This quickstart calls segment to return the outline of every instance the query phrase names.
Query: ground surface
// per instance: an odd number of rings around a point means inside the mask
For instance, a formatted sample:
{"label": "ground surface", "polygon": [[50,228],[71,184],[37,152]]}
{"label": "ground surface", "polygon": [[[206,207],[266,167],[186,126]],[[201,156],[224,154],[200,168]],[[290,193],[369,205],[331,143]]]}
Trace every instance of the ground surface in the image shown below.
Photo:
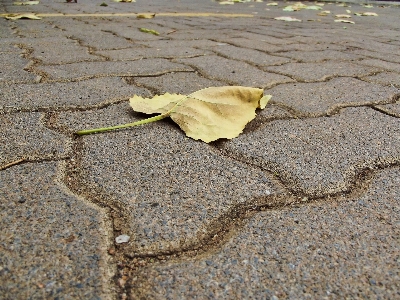
{"label": "ground surface", "polygon": [[[325,4],[322,9],[331,11],[327,16],[319,16],[317,10],[283,11],[284,3],[273,6],[258,2],[224,5],[206,0],[138,1],[131,3],[80,1],[76,4],[42,0],[39,5],[16,6],[10,1],[1,1],[0,13],[36,12],[42,20],[0,20],[0,261],[0,299],[190,299],[400,299],[400,38],[399,7]],[[129,109],[128,100],[131,95],[151,96],[163,93],[190,93],[207,86],[240,85],[264,88],[273,100],[246,128],[238,138],[208,144],[190,139],[171,121],[165,120],[135,128],[81,137],[74,135],[77,130],[121,124],[145,118]],[[349,14],[354,24],[334,22],[336,14]],[[303,22],[286,22],[273,19],[282,16],[293,16]],[[138,19],[136,13],[157,13],[153,19]],[[379,16],[355,16],[354,12],[375,12]],[[140,32],[139,27],[157,30],[159,35]],[[129,235],[128,243],[116,243],[116,237]]]}

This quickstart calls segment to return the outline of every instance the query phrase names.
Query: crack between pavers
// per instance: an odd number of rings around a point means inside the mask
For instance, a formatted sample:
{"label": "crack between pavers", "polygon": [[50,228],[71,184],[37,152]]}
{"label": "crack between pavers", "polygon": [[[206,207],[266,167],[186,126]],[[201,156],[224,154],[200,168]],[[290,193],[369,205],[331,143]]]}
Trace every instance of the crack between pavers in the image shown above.
{"label": "crack between pavers", "polygon": [[33,155],[33,156],[29,155],[23,156],[25,155],[21,155],[21,158],[15,159],[12,161],[3,165],[0,165],[0,171],[2,171],[21,164],[30,163],[52,162],[53,162],[69,160],[70,158],[69,154],[63,155],[55,155],[49,154],[47,155],[39,155],[37,156]]}

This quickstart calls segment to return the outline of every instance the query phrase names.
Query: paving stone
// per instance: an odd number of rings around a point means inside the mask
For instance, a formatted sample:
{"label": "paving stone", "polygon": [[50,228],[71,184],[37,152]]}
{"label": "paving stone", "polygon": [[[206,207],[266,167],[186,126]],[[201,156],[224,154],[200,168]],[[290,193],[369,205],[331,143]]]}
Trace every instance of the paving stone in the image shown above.
{"label": "paving stone", "polygon": [[24,70],[24,68],[28,65],[30,61],[21,57],[21,54],[14,52],[0,52],[0,65],[2,66],[0,72],[0,82],[34,82],[37,76]]}
{"label": "paving stone", "polygon": [[338,45],[331,43],[319,43],[314,41],[314,43],[295,43],[282,46],[280,49],[276,49],[275,51],[269,51],[272,52],[278,52],[275,54],[284,53],[288,51],[317,51],[330,50],[341,51],[346,49],[346,47],[344,46]]}
{"label": "paving stone", "polygon": [[340,61],[354,61],[358,60],[364,56],[349,53],[332,50],[324,50],[322,51],[296,51],[280,52],[278,55],[295,59],[300,62],[315,62],[331,60]]}
{"label": "paving stone", "polygon": [[211,53],[210,51],[202,50],[189,47],[178,47],[174,48],[170,47],[166,48],[136,48],[131,48],[115,50],[101,51],[97,51],[96,53],[109,58],[112,60],[123,60],[121,61],[130,60],[136,60],[146,58],[165,58],[192,57],[204,55]]}
{"label": "paving stone", "polygon": [[338,108],[353,105],[364,105],[368,104],[389,102],[393,100],[395,96],[400,92],[396,87],[387,87],[376,84],[369,83],[353,78],[340,77],[331,79],[325,82],[311,83],[292,83],[282,84],[266,91],[266,93],[273,96],[272,100],[283,104],[297,111],[297,116],[314,116],[334,113]]}
{"label": "paving stone", "polygon": [[160,59],[146,59],[135,61],[124,61],[116,62],[112,61],[98,62],[82,62],[56,66],[40,66],[36,68],[49,74],[52,78],[65,79],[87,78],[99,76],[141,76],[145,75],[149,76],[160,75],[167,72],[188,71],[193,71],[193,69],[184,65],[171,62],[165,59]]}
{"label": "paving stone", "polygon": [[[101,57],[89,54],[87,48],[79,45],[77,41],[60,36],[53,38],[48,37],[40,38],[30,39],[27,44],[25,40],[25,46],[33,50],[33,53],[29,56],[32,58],[38,59],[44,64],[61,64],[77,62],[84,61],[94,61],[105,60],[101,58]],[[56,43],[59,47],[53,47]]]}
{"label": "paving stone", "polygon": [[306,206],[267,211],[258,214],[220,249],[198,257],[182,258],[178,261],[142,268],[132,282],[130,293],[133,298],[160,299],[198,298],[227,299],[302,299],[371,298],[394,299],[399,297],[399,263],[398,258],[400,213],[399,209],[400,193],[400,169],[396,168],[379,173],[365,194],[350,200],[317,203]]}
{"label": "paving stone", "polygon": [[279,37],[274,37],[269,35],[269,31],[266,36],[265,31],[264,33],[244,32],[239,32],[236,34],[240,37],[245,38],[252,40],[255,40],[267,42],[271,44],[278,45],[285,45],[293,43],[293,42],[285,38]]}
{"label": "paving stone", "polygon": [[0,133],[0,147],[1,151],[0,158],[0,166],[7,164],[22,158],[28,159],[38,159],[59,157],[66,154],[68,146],[67,145],[68,140],[63,136],[48,129],[43,126],[40,121],[41,115],[40,113],[17,113],[13,114],[0,115],[0,122],[2,129]]}
{"label": "paving stone", "polygon": [[386,53],[372,51],[360,49],[355,49],[357,50],[353,50],[350,52],[348,53],[352,53],[364,56],[378,59],[395,63],[400,63],[400,55],[397,55]]}
{"label": "paving stone", "polygon": [[289,76],[292,76],[299,80],[308,82],[313,81],[323,81],[332,77],[343,76],[366,76],[383,69],[382,67],[378,67],[360,66],[360,65],[348,62],[339,62],[325,61],[327,62],[313,63],[290,63],[280,66],[272,66],[265,69],[268,71],[275,72]]}
{"label": "paving stone", "polygon": [[57,164],[53,162],[35,163],[29,163],[16,166],[0,172],[0,222],[1,226],[0,245],[0,275],[2,283],[0,287],[0,294],[2,299],[29,299],[52,298],[89,299],[103,299],[111,297],[111,290],[109,286],[109,279],[110,273],[105,252],[109,239],[105,211],[71,194],[62,184],[58,183]]}
{"label": "paving stone", "polygon": [[[102,197],[107,202],[114,201],[110,205],[123,207],[125,223],[120,225],[121,233],[131,236],[129,244],[124,250],[131,254],[175,250],[195,243],[208,232],[210,224],[216,219],[226,214],[237,205],[244,205],[281,191],[264,173],[253,167],[223,156],[211,146],[188,138],[175,124],[166,120],[125,130],[83,137],[83,147],[81,165],[82,173],[80,182],[87,190],[96,191],[96,197]],[[79,125],[81,129],[120,124],[145,118],[142,114],[135,114],[129,111],[128,105],[120,104],[119,108],[114,106],[91,113],[62,113],[58,123],[74,129]]]}
{"label": "paving stone", "polygon": [[252,64],[256,66],[265,66],[278,65],[292,61],[286,58],[271,55],[255,50],[237,47],[227,44],[218,46],[212,48],[212,50],[225,57],[231,59],[240,60]]}
{"label": "paving stone", "polygon": [[268,52],[274,52],[281,51],[284,49],[286,49],[287,45],[283,48],[282,46],[273,45],[263,41],[253,40],[248,39],[244,38],[235,38],[226,37],[222,36],[218,38],[218,42],[226,43],[239,47],[247,48]]}
{"label": "paving stone", "polygon": [[28,84],[16,84],[0,85],[0,107],[6,110],[14,108],[25,109],[35,109],[47,107],[53,107],[54,109],[62,107],[81,106],[88,106],[118,99],[127,98],[135,94],[139,95],[148,96],[151,94],[146,89],[126,84],[121,78],[115,77],[108,77],[65,83],[50,83]]}
{"label": "paving stone", "polygon": [[371,82],[380,84],[385,85],[391,85],[400,88],[400,75],[399,73],[387,72],[383,72],[375,75],[369,76],[362,78],[364,79]]}
{"label": "paving stone", "polygon": [[325,117],[306,119],[275,121],[270,123],[254,132],[239,137],[224,144],[224,149],[229,155],[259,166],[272,171],[295,191],[307,194],[311,196],[318,196],[345,191],[354,177],[361,168],[380,166],[399,160],[400,154],[400,120],[367,108],[345,108],[340,114],[332,117]]}
{"label": "paving stone", "polygon": [[376,105],[375,107],[388,114],[396,117],[400,118],[400,95],[397,102],[392,104],[382,105]]}
{"label": "paving stone", "polygon": [[389,71],[393,71],[399,73],[400,73],[400,65],[397,63],[388,62],[376,59],[366,59],[361,61],[360,62],[360,63],[366,65],[382,69]]}
{"label": "paving stone", "polygon": [[169,40],[147,41],[143,41],[137,42],[141,45],[144,45],[152,48],[161,49],[171,48],[186,47],[197,48],[206,50],[212,47],[217,46],[220,44],[220,43],[205,39],[192,39],[188,40]]}
{"label": "paving stone", "polygon": [[201,89],[209,87],[218,86],[222,86],[226,85],[221,82],[214,80],[210,80],[200,76],[195,73],[182,73],[171,73],[156,77],[139,77],[134,79],[134,82],[139,85],[150,87],[155,90],[157,90],[158,94],[171,93],[189,94]]}
{"label": "paving stone", "polygon": [[[19,22],[15,22],[13,28],[15,28],[15,32],[19,37],[24,38],[32,39],[39,38],[56,38],[62,36],[62,30],[57,28],[53,25],[43,21],[37,22],[32,22],[32,20],[27,20],[21,19],[17,21]],[[32,12],[31,8],[27,8],[27,12]]]}
{"label": "paving stone", "polygon": [[246,86],[259,87],[268,87],[278,83],[284,83],[294,81],[288,77],[261,71],[261,70],[246,63],[238,61],[234,61],[221,57],[211,55],[197,58],[176,59],[177,62],[189,65],[199,69],[202,74],[212,79],[224,81],[234,84]]}

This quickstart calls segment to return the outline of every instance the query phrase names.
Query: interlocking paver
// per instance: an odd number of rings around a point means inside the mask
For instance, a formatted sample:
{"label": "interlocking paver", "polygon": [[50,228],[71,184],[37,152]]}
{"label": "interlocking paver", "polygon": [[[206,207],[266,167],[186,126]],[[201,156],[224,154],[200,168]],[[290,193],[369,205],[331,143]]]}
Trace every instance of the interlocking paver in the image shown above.
{"label": "interlocking paver", "polygon": [[280,211],[265,211],[257,215],[219,250],[203,256],[182,258],[180,261],[154,265],[140,270],[131,282],[130,292],[133,298],[162,299],[195,298],[200,297],[232,299],[313,299],[357,297],[362,298],[374,298],[378,296],[389,299],[399,298],[398,250],[399,246],[399,230],[397,225],[399,221],[400,168],[384,171],[379,174],[365,194],[346,201],[334,201],[284,209]]}
{"label": "interlocking paver", "polygon": [[[379,109],[384,112],[388,113],[390,115],[395,116],[400,118],[400,101],[399,99],[396,103],[384,105],[376,105],[375,107]],[[400,100],[400,97],[399,98]]]}
{"label": "interlocking paver", "polygon": [[64,79],[68,79],[87,78],[99,76],[117,76],[160,75],[168,72],[187,71],[193,71],[193,69],[187,66],[169,61],[165,59],[156,58],[154,59],[146,59],[135,61],[123,61],[87,62],[71,63],[71,64],[52,66],[40,66],[36,69],[46,72],[51,78]]}
{"label": "interlocking paver", "polygon": [[55,109],[65,107],[89,106],[105,102],[129,97],[135,94],[145,96],[151,95],[146,89],[127,84],[121,78],[115,77],[105,77],[73,82],[61,83],[20,84],[8,84],[0,85],[0,107],[4,110],[27,109],[33,110],[41,108],[52,107]]}
{"label": "interlocking paver", "polygon": [[296,113],[301,116],[313,116],[334,113],[338,108],[350,105],[362,105],[389,102],[391,102],[400,91],[394,87],[387,87],[376,84],[369,83],[353,78],[340,77],[331,79],[327,82],[307,83],[292,83],[282,84],[267,91],[267,93],[273,95],[272,101],[282,103],[298,112]]}
{"label": "interlocking paver", "polygon": [[[255,168],[223,156],[217,151],[206,144],[189,139],[174,125],[167,122],[159,122],[122,131],[85,137],[82,155],[82,166],[81,183],[89,190],[95,190],[103,194],[104,199],[113,198],[126,208],[126,219],[130,220],[120,229],[131,237],[129,253],[140,253],[170,251],[196,243],[196,239],[206,234],[212,221],[226,214],[237,205],[244,204],[278,193],[280,189],[262,172]],[[98,126],[104,126],[137,120],[139,116],[130,116],[127,103],[101,110],[97,113],[65,113],[60,116],[60,123],[76,130]]]}
{"label": "interlocking paver", "polygon": [[215,47],[209,48],[217,53],[227,58],[232,59],[241,60],[260,67],[263,66],[279,65],[281,64],[290,62],[291,60],[283,57],[270,55],[259,51],[250,49],[242,48],[227,44],[225,45],[220,45]]}
{"label": "interlocking paver", "polygon": [[58,176],[57,163],[50,162],[36,164],[28,163],[5,170],[0,173],[0,222],[1,226],[0,245],[0,275],[1,279],[0,294],[2,299],[23,299],[27,297],[34,299],[44,298],[99,299],[105,299],[111,297],[111,289],[109,283],[108,257],[105,253],[109,239],[108,222],[104,210],[82,200],[72,194],[58,182]]}
{"label": "interlocking paver", "polygon": [[400,65],[397,63],[389,62],[376,59],[367,59],[360,61],[361,64],[365,64],[366,65],[383,69],[389,71],[393,71],[399,73],[400,73]]}
{"label": "interlocking paver", "polygon": [[294,77],[299,80],[308,82],[317,81],[323,81],[332,77],[343,76],[365,76],[370,75],[375,72],[383,70],[383,68],[378,66],[378,67],[363,66],[361,65],[349,62],[325,61],[327,62],[311,63],[288,63],[281,66],[273,66],[265,68],[267,71],[276,72],[285,75]]}
{"label": "interlocking paver", "polygon": [[323,50],[321,51],[291,51],[276,53],[279,55],[297,60],[299,62],[314,62],[331,60],[340,61],[354,61],[364,57],[362,56],[351,53],[343,52],[332,50]]}
{"label": "interlocking paver", "polygon": [[43,116],[39,113],[15,113],[13,114],[8,114],[0,115],[1,128],[0,135],[0,147],[1,151],[0,158],[0,167],[6,164],[22,158],[29,160],[35,159],[54,158],[67,155],[68,147],[68,139],[62,135],[46,128],[41,124],[40,120]]}
{"label": "interlocking paver", "polygon": [[30,73],[23,69],[29,65],[30,61],[22,57],[20,53],[14,52],[2,52],[0,55],[0,65],[2,66],[0,72],[0,83],[7,82],[35,82],[37,75]]}
{"label": "interlocking paver", "polygon": [[338,115],[327,117],[272,122],[252,133],[246,134],[224,144],[225,151],[233,156],[273,171],[285,181],[293,190],[313,196],[318,196],[345,191],[353,180],[359,169],[388,164],[399,160],[400,152],[400,120],[375,111],[370,108],[346,108]]}
{"label": "interlocking paver", "polygon": [[374,83],[376,83],[384,85],[390,85],[400,88],[400,75],[399,73],[389,72],[382,72],[380,73],[375,75],[364,77],[364,79]]}
{"label": "interlocking paver", "polygon": [[202,73],[211,78],[228,82],[232,84],[259,87],[268,87],[278,83],[292,82],[293,81],[290,77],[265,72],[244,62],[231,60],[221,57],[213,55],[209,55],[203,57],[183,59],[176,59],[175,61],[189,65],[201,70]]}
{"label": "interlocking paver", "polygon": [[195,73],[171,73],[156,77],[139,77],[134,79],[135,83],[157,90],[158,94],[171,93],[188,94],[204,88],[215,86],[224,86],[225,84],[216,80],[212,80],[202,77]]}

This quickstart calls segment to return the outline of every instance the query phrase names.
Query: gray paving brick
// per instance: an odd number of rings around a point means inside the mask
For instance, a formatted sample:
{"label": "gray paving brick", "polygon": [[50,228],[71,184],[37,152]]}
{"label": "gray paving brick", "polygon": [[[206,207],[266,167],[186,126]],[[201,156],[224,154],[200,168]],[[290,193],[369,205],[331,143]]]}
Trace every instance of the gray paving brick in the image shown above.
{"label": "gray paving brick", "polygon": [[375,75],[364,77],[364,79],[371,82],[380,84],[385,85],[390,85],[395,86],[400,89],[400,75],[399,73],[389,72],[382,72]]}
{"label": "gray paving brick", "polygon": [[365,65],[374,67],[389,71],[400,73],[400,65],[397,63],[388,62],[376,59],[366,59],[361,61],[360,62],[360,63]]}
{"label": "gray paving brick", "polygon": [[136,47],[124,49],[103,51],[97,51],[96,53],[109,58],[112,60],[123,60],[121,61],[130,60],[136,60],[146,58],[163,58],[192,57],[204,55],[211,53],[210,51],[197,49],[189,47],[184,47],[152,48],[141,48]]}
{"label": "gray paving brick", "polygon": [[[399,99],[396,103],[389,104],[385,105],[379,105],[375,106],[375,107],[388,114],[396,117],[400,118],[400,101]],[[400,97],[398,98],[400,99]]]}
{"label": "gray paving brick", "polygon": [[165,59],[155,59],[145,59],[137,61],[123,61],[115,62],[111,61],[99,62],[82,62],[56,66],[41,66],[36,68],[49,74],[52,78],[63,79],[71,79],[101,76],[127,76],[160,75],[164,73],[180,71],[193,71],[193,69],[187,66],[180,64],[171,62]]}
{"label": "gray paving brick", "polygon": [[127,98],[136,94],[138,95],[149,96],[149,92],[145,89],[126,84],[121,78],[116,77],[114,78],[98,78],[82,81],[63,83],[18,84],[0,85],[0,108],[7,110],[18,109],[36,109],[48,107],[52,107],[55,109],[63,107],[88,106],[118,99]]}
{"label": "gray paving brick", "polygon": [[0,65],[2,66],[0,72],[0,82],[34,82],[37,76],[24,70],[24,68],[28,65],[30,61],[26,59],[21,57],[21,54],[14,52],[2,52],[0,55]]}
{"label": "gray paving brick", "polygon": [[360,168],[373,168],[377,165],[384,165],[393,161],[398,161],[400,154],[400,120],[375,111],[369,108],[347,108],[338,115],[314,119],[285,120],[272,122],[254,132],[239,137],[224,144],[225,151],[231,155],[272,171],[279,176],[295,191],[318,196],[345,191]]}
{"label": "gray paving brick", "polygon": [[230,59],[234,59],[244,61],[257,66],[265,66],[278,65],[292,61],[286,58],[271,55],[264,53],[260,51],[250,49],[242,48],[227,44],[225,45],[221,45],[210,48],[217,53],[225,57]]}
{"label": "gray paving brick", "polygon": [[376,84],[369,83],[353,78],[340,77],[331,79],[329,81],[316,83],[290,83],[279,85],[265,92],[273,96],[272,100],[283,104],[297,111],[297,115],[302,116],[312,116],[336,113],[338,108],[350,105],[362,105],[378,103],[387,103],[393,100],[395,96],[400,92],[396,87],[387,87]]}
{"label": "gray paving brick", "polygon": [[170,93],[189,94],[201,89],[214,86],[222,86],[226,84],[215,80],[210,80],[200,76],[195,73],[185,73],[171,73],[156,77],[139,77],[134,79],[134,82],[140,85],[146,86],[158,91],[159,94]]}
{"label": "gray paving brick", "polygon": [[59,181],[57,173],[57,164],[53,162],[46,162],[38,164],[29,163],[13,167],[0,172],[0,222],[1,226],[0,245],[0,274],[2,283],[0,289],[1,299],[14,299],[67,298],[104,299],[112,296],[108,278],[110,273],[105,250],[109,241],[106,217],[104,211],[70,193]]}
{"label": "gray paving brick", "polygon": [[331,60],[340,61],[354,61],[358,60],[363,57],[363,56],[350,53],[333,50],[325,50],[321,51],[293,51],[283,52],[277,53],[278,55],[295,59],[299,62],[315,62]]}
{"label": "gray paving brick", "polygon": [[268,71],[275,72],[289,76],[292,76],[299,80],[308,82],[313,81],[323,81],[331,77],[344,76],[366,76],[383,69],[379,65],[378,67],[362,66],[361,65],[348,62],[339,62],[325,61],[327,62],[315,63],[290,63],[280,66],[272,66],[265,69]]}
{"label": "gray paving brick", "polygon": [[[110,203],[110,199],[125,208],[123,214],[128,223],[121,225],[120,231],[132,237],[126,250],[129,254],[165,251],[197,243],[197,239],[206,234],[211,223],[236,205],[247,203],[277,193],[281,190],[262,172],[255,168],[223,156],[209,145],[189,139],[176,125],[166,120],[126,130],[94,135],[83,138],[84,145],[81,164],[82,172],[81,184]],[[127,104],[114,106],[93,113],[62,113],[59,122],[70,127],[83,129],[123,123],[145,118],[143,116],[129,112]]]}
{"label": "gray paving brick", "polygon": [[169,299],[202,297],[232,299],[282,299],[369,298],[379,297],[393,299],[399,296],[398,252],[399,244],[398,235],[400,190],[399,186],[400,170],[397,168],[379,173],[366,193],[350,200],[327,203],[316,203],[310,205],[262,212],[258,214],[220,249],[202,256],[182,258],[175,262],[169,262],[142,268],[131,283],[130,294],[134,297],[143,297],[149,299]]}
{"label": "gray paving brick", "polygon": [[199,58],[180,59],[176,59],[177,62],[184,63],[188,65],[193,66],[201,71],[201,73],[210,78],[220,80],[239,85],[257,87],[266,87],[271,86],[277,83],[292,82],[291,78],[281,75],[268,73],[261,70],[246,63],[238,61],[234,61],[221,57],[212,55]]}
{"label": "gray paving brick", "polygon": [[[28,41],[24,40],[24,45],[29,48],[33,50],[32,54],[29,56],[32,58],[38,59],[44,64],[61,64],[77,62],[82,61],[94,61],[105,60],[101,58],[101,57],[89,54],[87,48],[79,45],[77,41],[61,36],[53,38],[47,37],[41,38],[29,39]],[[58,47],[54,47],[57,43]]]}
{"label": "gray paving brick", "polygon": [[395,63],[400,63],[400,55],[391,54],[387,53],[371,51],[367,50],[359,49],[355,50],[352,50],[352,51],[348,53],[353,53],[359,55],[361,55],[367,57],[374,58]]}
{"label": "gray paving brick", "polygon": [[1,127],[2,129],[0,133],[0,147],[1,151],[0,160],[0,167],[6,164],[22,158],[28,159],[34,159],[53,158],[59,156],[66,155],[68,139],[63,136],[48,129],[43,126],[40,121],[41,115],[40,113],[18,113],[12,114],[0,115]]}

